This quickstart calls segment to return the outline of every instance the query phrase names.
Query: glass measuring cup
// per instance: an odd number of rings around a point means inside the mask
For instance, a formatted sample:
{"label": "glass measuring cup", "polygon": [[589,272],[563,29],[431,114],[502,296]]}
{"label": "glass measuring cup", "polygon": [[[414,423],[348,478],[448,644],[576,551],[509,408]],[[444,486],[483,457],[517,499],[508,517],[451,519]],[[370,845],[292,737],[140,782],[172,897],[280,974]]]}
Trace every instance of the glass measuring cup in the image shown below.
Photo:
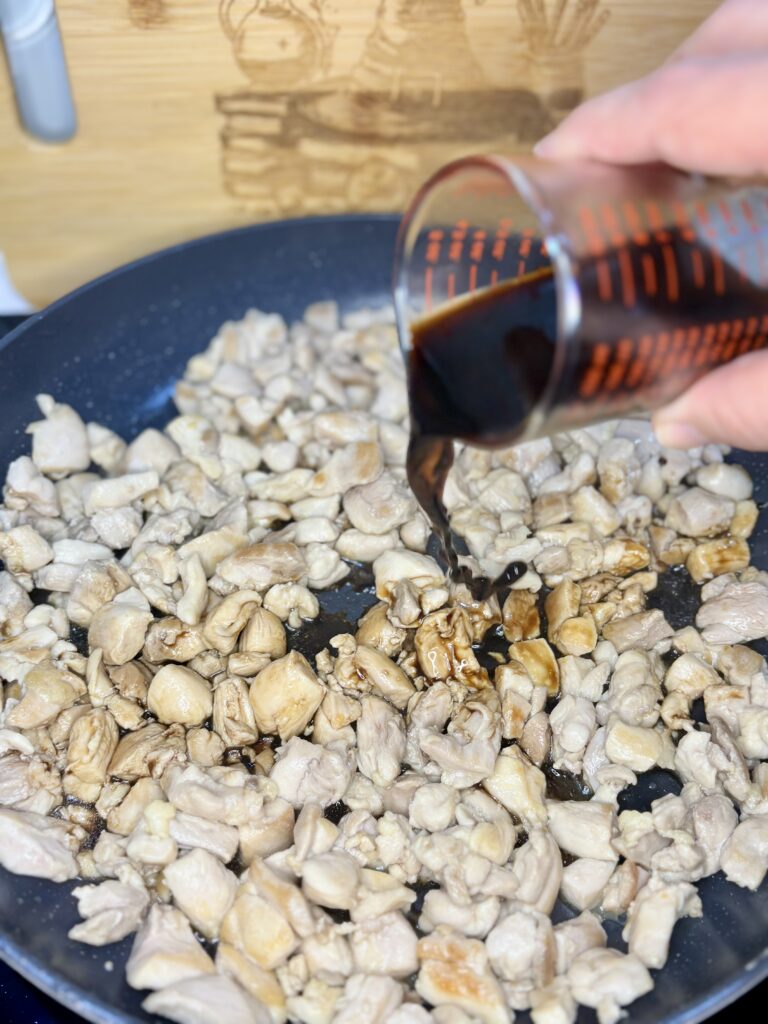
{"label": "glass measuring cup", "polygon": [[408,362],[414,428],[423,434],[451,436],[481,444],[498,445],[657,408],[675,397],[706,371],[768,344],[768,186],[759,183],[713,181],[661,167],[624,168],[597,164],[555,164],[531,158],[469,157],[441,169],[421,189],[404,217],[398,238],[395,274],[395,305],[402,348]]}

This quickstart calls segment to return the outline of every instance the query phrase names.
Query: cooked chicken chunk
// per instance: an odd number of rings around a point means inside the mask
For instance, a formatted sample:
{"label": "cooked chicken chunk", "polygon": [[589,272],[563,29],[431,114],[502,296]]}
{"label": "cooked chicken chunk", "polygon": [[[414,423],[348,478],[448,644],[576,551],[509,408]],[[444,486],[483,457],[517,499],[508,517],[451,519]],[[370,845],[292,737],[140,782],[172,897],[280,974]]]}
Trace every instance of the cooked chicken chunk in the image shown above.
{"label": "cooked chicken chunk", "polygon": [[653,982],[646,968],[638,958],[631,954],[626,955],[614,949],[592,948],[578,955],[569,968],[567,976],[572,993],[578,1002],[597,1010],[599,1024],[614,1024],[621,1018],[621,1009],[651,990]]}
{"label": "cooked chicken chunk", "polygon": [[76,877],[78,871],[77,864],[73,855],[73,846],[66,823],[37,813],[4,808],[0,808],[0,863],[7,870],[15,874],[44,878],[60,882]]}
{"label": "cooked chicken chunk", "polygon": [[76,887],[72,892],[78,902],[78,911],[85,920],[68,931],[69,938],[95,946],[105,945],[119,941],[138,928],[149,904],[149,894],[143,886],[108,880],[96,885]]}
{"label": "cooked chicken chunk", "polygon": [[130,986],[137,989],[161,989],[196,976],[214,973],[214,964],[195,937],[185,916],[177,909],[157,904],[151,907],[144,923],[136,935],[126,966],[126,976]]}
{"label": "cooked chicken chunk", "polygon": [[182,1024],[220,1024],[223,1012],[230,1024],[272,1024],[272,1019],[267,1009],[239,986],[235,981],[226,976],[207,974],[176,981],[155,992],[143,1001],[142,1008],[148,1013],[157,1014]]}

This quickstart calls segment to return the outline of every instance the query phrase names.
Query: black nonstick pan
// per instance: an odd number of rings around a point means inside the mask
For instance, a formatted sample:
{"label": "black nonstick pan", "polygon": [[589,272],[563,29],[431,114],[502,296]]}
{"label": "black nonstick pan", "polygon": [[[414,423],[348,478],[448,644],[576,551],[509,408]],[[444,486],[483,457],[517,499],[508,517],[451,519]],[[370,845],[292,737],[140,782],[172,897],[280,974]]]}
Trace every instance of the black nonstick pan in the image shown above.
{"label": "black nonstick pan", "polygon": [[[38,415],[33,396],[44,391],[75,405],[86,419],[98,420],[129,439],[148,426],[162,426],[173,414],[171,391],[189,356],[203,348],[223,321],[240,317],[252,306],[297,318],[311,301],[335,297],[345,309],[389,303],[391,266],[397,222],[394,218],[365,216],[296,221],[263,225],[206,238],[165,251],[114,271],[32,317],[0,343],[0,479],[9,460],[29,450],[23,427]],[[140,1008],[142,996],[126,986],[123,967],[131,941],[97,949],[69,941],[65,934],[78,919],[71,891],[75,883],[60,885],[11,875],[0,870],[0,956],[40,988],[90,1021],[119,1024],[151,1020]],[[707,1018],[768,975],[768,884],[755,894],[735,887],[716,874],[699,885],[706,912],[702,920],[683,920],[675,930],[669,964],[657,977],[654,991],[628,1008],[632,1024],[687,1024]],[[293,644],[314,651],[373,602],[369,578],[362,572],[339,589],[321,595],[323,613],[313,635],[297,634]],[[697,604],[696,587],[670,575],[656,598],[675,627],[691,621]],[[649,773],[632,796],[633,807],[649,801],[676,786],[670,775]],[[768,500],[768,456],[739,457],[756,479],[758,502]],[[753,562],[768,569],[768,534],[764,524],[753,539]],[[620,942],[620,924],[606,922],[612,944]],[[594,1021],[593,1013],[582,1011],[578,1024]]]}

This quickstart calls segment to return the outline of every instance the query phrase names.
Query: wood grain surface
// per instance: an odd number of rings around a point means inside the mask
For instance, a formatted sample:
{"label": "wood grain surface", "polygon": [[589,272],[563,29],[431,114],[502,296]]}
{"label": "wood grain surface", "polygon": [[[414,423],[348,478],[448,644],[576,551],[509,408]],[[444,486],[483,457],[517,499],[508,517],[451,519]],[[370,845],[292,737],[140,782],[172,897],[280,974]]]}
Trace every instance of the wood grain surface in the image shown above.
{"label": "wood grain surface", "polygon": [[91,0],[57,0],[79,121],[78,135],[65,145],[49,146],[28,138],[18,126],[8,75],[0,74],[0,246],[16,286],[30,301],[41,305],[128,259],[204,233],[269,218],[351,210],[400,210],[423,178],[440,163],[467,152],[526,150],[581,99],[651,70],[716,6],[715,0],[397,0]]}

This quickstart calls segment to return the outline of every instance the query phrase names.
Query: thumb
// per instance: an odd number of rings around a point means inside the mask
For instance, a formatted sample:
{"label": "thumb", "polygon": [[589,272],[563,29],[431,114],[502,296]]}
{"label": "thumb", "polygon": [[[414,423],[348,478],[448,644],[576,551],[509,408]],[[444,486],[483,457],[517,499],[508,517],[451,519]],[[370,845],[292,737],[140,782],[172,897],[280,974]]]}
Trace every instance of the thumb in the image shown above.
{"label": "thumb", "polygon": [[654,414],[653,425],[657,438],[664,447],[688,448],[710,443],[718,443],[755,451],[768,450],[768,350],[748,354],[706,375],[695,383],[681,396]]}

